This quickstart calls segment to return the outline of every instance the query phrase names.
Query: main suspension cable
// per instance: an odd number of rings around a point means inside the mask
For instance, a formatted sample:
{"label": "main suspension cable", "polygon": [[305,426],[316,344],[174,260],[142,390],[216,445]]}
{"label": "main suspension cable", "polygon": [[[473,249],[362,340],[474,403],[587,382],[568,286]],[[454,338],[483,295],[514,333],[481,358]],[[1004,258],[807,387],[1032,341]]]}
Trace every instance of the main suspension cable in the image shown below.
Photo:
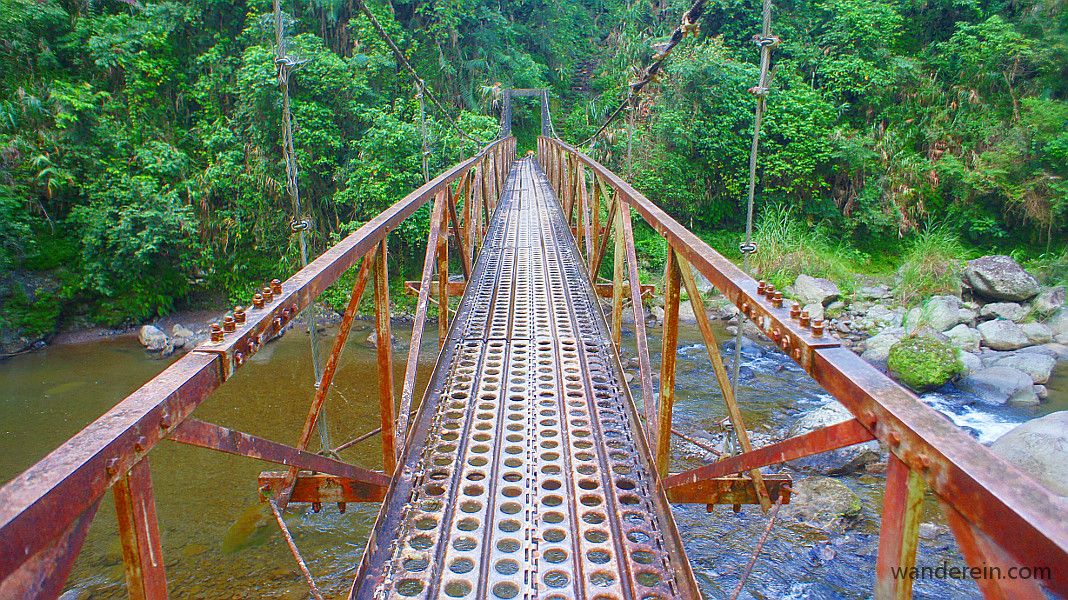
{"label": "main suspension cable", "polygon": [[[292,70],[300,64],[286,53],[283,17],[279,0],[273,0],[273,7],[275,22],[276,48],[276,63],[278,71],[278,80],[282,98],[283,151],[286,167],[286,189],[291,201],[293,216],[291,228],[298,235],[301,263],[304,268],[309,262],[306,231],[310,226],[309,220],[301,218],[301,206],[298,181],[298,167],[295,152],[293,134],[293,125],[289,89],[289,76]],[[310,337],[311,353],[315,387],[319,386],[322,376],[322,368],[317,327],[318,323],[318,311],[316,305],[313,301],[305,310],[305,315]],[[325,408],[324,406],[316,421],[322,449],[332,449]]]}
{"label": "main suspension cable", "polygon": [[689,33],[696,35],[699,29],[698,21],[703,14],[705,6],[705,0],[697,0],[684,14],[681,22],[673,31],[667,42],[654,46],[656,52],[638,79],[630,82],[627,96],[609,116],[596,132],[577,146],[584,147],[598,138],[617,117],[630,106],[632,102],[647,85],[656,79],[670,53],[684,38]]}
{"label": "main suspension cable", "polygon": [[[754,36],[753,40],[760,49],[760,71],[758,85],[749,90],[756,98],[756,105],[754,111],[754,129],[749,160],[749,174],[745,237],[740,249],[743,256],[743,270],[748,275],[750,271],[750,256],[758,250],[752,239],[757,170],[757,165],[762,118],[766,108],[766,99],[769,89],[769,76],[771,53],[780,43],[780,39],[771,33],[772,0],[764,0],[763,5],[761,34]],[[736,396],[742,358],[741,351],[743,333],[746,317],[744,313],[739,313],[734,352],[732,385]]]}
{"label": "main suspension cable", "polygon": [[363,0],[358,0],[356,4],[364,15],[368,18],[374,29],[391,50],[397,60],[409,73],[422,94],[426,96],[434,104],[454,130],[466,140],[484,147],[486,142],[469,134],[459,127],[455,119],[451,116],[442,103],[430,90],[389,34],[385,30]]}

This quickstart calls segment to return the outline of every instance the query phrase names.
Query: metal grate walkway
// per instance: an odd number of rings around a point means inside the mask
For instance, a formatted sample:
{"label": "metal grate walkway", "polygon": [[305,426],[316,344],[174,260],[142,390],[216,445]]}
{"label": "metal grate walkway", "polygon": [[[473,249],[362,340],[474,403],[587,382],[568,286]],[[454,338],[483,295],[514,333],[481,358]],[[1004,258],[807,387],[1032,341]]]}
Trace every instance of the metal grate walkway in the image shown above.
{"label": "metal grate walkway", "polygon": [[530,158],[515,162],[406,447],[402,469],[385,500],[351,595],[357,598],[590,598],[607,599],[699,597],[665,495],[654,476],[648,448],[610,341],[609,332],[557,200],[537,163]]}

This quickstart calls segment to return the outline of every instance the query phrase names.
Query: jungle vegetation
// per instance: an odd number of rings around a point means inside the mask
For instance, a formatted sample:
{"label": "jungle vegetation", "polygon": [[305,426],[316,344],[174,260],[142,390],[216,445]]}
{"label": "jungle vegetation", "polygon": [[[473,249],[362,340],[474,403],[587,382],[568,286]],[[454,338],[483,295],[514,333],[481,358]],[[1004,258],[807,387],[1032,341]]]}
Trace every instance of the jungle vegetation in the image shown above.
{"label": "jungle vegetation", "polygon": [[[289,276],[299,264],[285,189],[270,1],[0,0],[0,330],[41,334],[64,322],[128,324],[191,305],[241,302],[266,279]],[[1068,209],[1068,16],[1061,0],[783,0],[776,3],[774,30],[784,41],[776,52],[760,167],[758,226],[767,270],[811,267],[841,279],[856,271],[893,274],[902,261],[929,260],[932,249],[954,259],[989,251],[1011,253],[1063,280]],[[625,94],[627,80],[678,22],[690,2],[675,0],[368,0],[371,9],[466,130],[486,140],[495,134],[502,87],[550,87],[556,130],[571,143],[587,138]],[[421,184],[419,115],[413,83],[351,0],[283,0],[290,52],[304,62],[291,79],[301,188],[318,251]],[[750,37],[759,30],[760,4],[754,0],[710,0],[698,36],[686,39],[671,56],[666,73],[642,95],[636,117],[632,181],[648,196],[727,253],[736,253],[746,189],[757,54]],[[428,108],[432,173],[475,151]],[[397,276],[413,269],[425,236],[425,213],[392,237]],[[621,119],[594,148],[595,155],[625,173],[625,128]],[[536,103],[515,111],[521,152],[533,147],[538,125]],[[655,264],[657,241],[639,231],[639,243]]]}

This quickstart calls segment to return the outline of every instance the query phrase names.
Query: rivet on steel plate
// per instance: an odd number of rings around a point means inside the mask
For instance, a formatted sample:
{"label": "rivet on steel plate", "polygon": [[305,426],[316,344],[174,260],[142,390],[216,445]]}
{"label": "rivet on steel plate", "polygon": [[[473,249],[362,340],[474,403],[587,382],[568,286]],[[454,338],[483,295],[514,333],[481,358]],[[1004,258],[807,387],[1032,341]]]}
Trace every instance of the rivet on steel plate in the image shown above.
{"label": "rivet on steel plate", "polygon": [[794,360],[800,362],[801,360],[802,353],[800,348],[795,348],[793,352],[793,356]]}
{"label": "rivet on steel plate", "polygon": [[235,364],[239,367],[243,365],[245,360],[244,354],[240,352],[236,352],[234,356],[234,360]]}
{"label": "rivet on steel plate", "polygon": [[223,330],[221,325],[217,323],[213,323],[210,328],[211,329],[210,338],[211,342],[216,342],[214,343],[222,342],[224,338]]}
{"label": "rivet on steel plate", "polygon": [[114,476],[118,470],[118,466],[119,462],[117,458],[111,458],[106,461],[105,470],[108,476]]}
{"label": "rivet on steel plate", "polygon": [[742,304],[741,311],[744,315],[749,316],[750,314],[751,308],[750,304],[746,302]]}
{"label": "rivet on steel plate", "polygon": [[134,447],[137,452],[144,452],[147,446],[147,440],[145,436],[139,436],[135,442]]}
{"label": "rivet on steel plate", "polygon": [[173,422],[170,415],[166,410],[161,415],[159,425],[161,429],[169,429]]}
{"label": "rivet on steel plate", "polygon": [[895,431],[890,431],[887,436],[888,443],[892,446],[896,447],[900,444],[901,440],[900,435]]}
{"label": "rivet on steel plate", "polygon": [[931,466],[931,460],[928,455],[924,454],[920,454],[918,458],[919,458],[920,465],[922,470],[929,470]]}

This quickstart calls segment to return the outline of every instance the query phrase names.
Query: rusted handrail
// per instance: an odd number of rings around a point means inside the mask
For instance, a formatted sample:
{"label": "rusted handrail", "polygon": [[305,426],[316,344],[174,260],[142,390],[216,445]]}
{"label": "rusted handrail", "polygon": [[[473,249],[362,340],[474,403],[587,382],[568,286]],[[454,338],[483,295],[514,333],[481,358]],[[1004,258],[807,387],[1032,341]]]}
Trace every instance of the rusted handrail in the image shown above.
{"label": "rusted handrail", "polygon": [[[963,555],[972,566],[1013,564],[1047,568],[1051,578],[1041,583],[1060,595],[1068,595],[1068,549],[1067,502],[1003,459],[998,457],[912,394],[823,333],[821,323],[811,324],[796,311],[782,306],[782,296],[771,293],[627,183],[598,162],[558,139],[543,137],[538,142],[539,160],[563,201],[573,196],[567,174],[579,168],[589,169],[611,191],[626,217],[632,208],[669,243],[672,252],[695,268],[854,415],[868,435],[861,435],[846,424],[824,434],[804,436],[778,443],[773,453],[795,458],[874,438],[886,445],[891,451],[877,574],[877,597],[909,596],[912,581],[892,578],[890,568],[910,565],[915,561],[916,532],[924,484],[932,490],[946,507]],[[711,477],[725,474],[724,469],[712,465],[666,477],[663,481],[673,498],[694,496]],[[987,595],[1006,593],[1039,593],[1033,582],[986,581],[979,584]],[[760,449],[731,458],[734,473],[772,463],[774,459]],[[600,258],[595,257],[594,268],[599,267]]]}
{"label": "rusted handrail", "polygon": [[[136,515],[145,519],[119,519],[130,590],[132,597],[166,597],[166,584],[158,551],[158,536],[146,457],[159,441],[171,435],[210,393],[226,381],[270,337],[275,335],[351,267],[377,247],[384,258],[384,242],[391,231],[438,194],[450,194],[450,186],[474,172],[482,185],[479,190],[467,185],[463,210],[468,235],[474,242],[483,230],[480,208],[494,203],[487,195],[501,187],[489,181],[488,170],[499,174],[515,147],[515,138],[504,138],[487,145],[478,154],[458,164],[403,198],[341,241],[284,282],[272,282],[247,310],[236,310],[213,335],[213,340],[197,347],[0,489],[0,597],[57,597],[85,538],[86,529],[105,491],[120,482],[127,501],[121,504],[133,511],[151,507],[151,515]],[[292,447],[225,430],[222,442],[199,441],[197,445],[282,462],[278,452],[307,461],[316,461]],[[370,499],[381,497],[388,475],[376,474],[366,476]],[[376,269],[376,296],[389,302],[384,283],[384,260]],[[379,315],[378,330],[388,335],[388,316]],[[137,581],[130,580],[130,562],[139,558]],[[182,429],[185,438],[199,431],[220,432],[204,425],[199,429]],[[339,468],[342,476],[364,472]],[[336,461],[324,459],[315,464],[328,466]],[[128,521],[129,532],[121,526]]]}

